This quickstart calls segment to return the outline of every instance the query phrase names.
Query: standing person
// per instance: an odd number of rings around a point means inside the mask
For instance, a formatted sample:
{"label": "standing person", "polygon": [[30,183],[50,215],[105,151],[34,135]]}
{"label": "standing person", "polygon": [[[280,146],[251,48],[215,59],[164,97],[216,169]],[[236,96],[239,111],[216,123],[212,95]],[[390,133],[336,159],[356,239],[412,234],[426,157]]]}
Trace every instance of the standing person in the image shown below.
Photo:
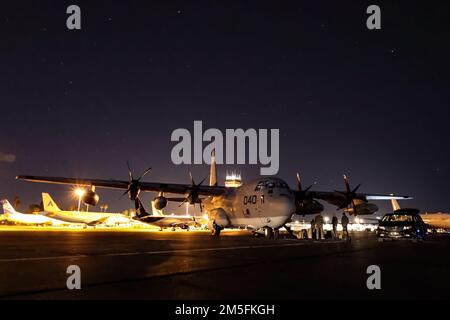
{"label": "standing person", "polygon": [[343,228],[343,237],[345,232],[347,242],[350,239],[347,227],[349,222],[349,220],[345,213],[344,211],[341,219],[341,223]]}
{"label": "standing person", "polygon": [[316,227],[316,235],[317,239],[324,239],[324,232],[323,228],[324,220],[323,216],[320,214],[319,214],[315,217]]}
{"label": "standing person", "polygon": [[311,239],[315,239],[316,237],[316,225],[314,217],[311,221]]}
{"label": "standing person", "polygon": [[332,218],[332,222],[333,234],[333,238],[336,239],[338,235],[337,236],[337,231],[338,219],[335,214],[334,214]]}

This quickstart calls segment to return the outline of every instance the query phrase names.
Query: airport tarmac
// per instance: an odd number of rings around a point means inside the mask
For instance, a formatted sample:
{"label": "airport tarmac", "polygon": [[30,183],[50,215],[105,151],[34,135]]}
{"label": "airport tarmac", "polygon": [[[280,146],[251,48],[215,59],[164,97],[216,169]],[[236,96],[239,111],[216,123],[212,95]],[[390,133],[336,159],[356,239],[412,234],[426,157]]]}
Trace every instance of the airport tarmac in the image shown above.
{"label": "airport tarmac", "polygon": [[[317,298],[332,299],[351,298],[355,299],[400,298],[449,298],[450,278],[450,235],[431,236],[425,243],[413,243],[401,241],[378,243],[374,233],[365,232],[353,233],[351,243],[335,240],[318,241],[287,239],[270,240],[252,237],[248,232],[225,231],[219,239],[212,239],[207,232],[177,231],[118,232],[77,230],[55,232],[42,229],[38,233],[11,228],[7,231],[0,231],[0,298],[7,299],[240,299],[308,299]],[[66,289],[67,267],[75,264],[81,268],[81,290],[70,290]],[[366,281],[369,276],[366,272],[368,265],[378,265],[381,269],[381,290],[367,290]]]}

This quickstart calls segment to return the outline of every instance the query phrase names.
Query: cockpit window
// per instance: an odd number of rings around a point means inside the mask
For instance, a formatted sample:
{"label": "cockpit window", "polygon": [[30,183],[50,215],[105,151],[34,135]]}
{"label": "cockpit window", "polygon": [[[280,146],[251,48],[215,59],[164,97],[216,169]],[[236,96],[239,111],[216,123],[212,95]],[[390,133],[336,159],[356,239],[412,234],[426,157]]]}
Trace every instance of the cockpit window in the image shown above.
{"label": "cockpit window", "polygon": [[287,184],[283,182],[279,182],[278,184],[277,182],[277,187],[279,188],[283,188],[287,189],[288,187],[288,185]]}
{"label": "cockpit window", "polygon": [[262,181],[258,182],[257,187],[256,185],[255,191],[261,191],[265,189],[267,181]]}
{"label": "cockpit window", "polygon": [[284,189],[289,189],[289,187],[286,183],[282,182],[276,182],[270,181],[265,180],[265,181],[259,181],[255,188],[255,191],[262,191],[266,189],[266,188],[271,189],[277,188]]}

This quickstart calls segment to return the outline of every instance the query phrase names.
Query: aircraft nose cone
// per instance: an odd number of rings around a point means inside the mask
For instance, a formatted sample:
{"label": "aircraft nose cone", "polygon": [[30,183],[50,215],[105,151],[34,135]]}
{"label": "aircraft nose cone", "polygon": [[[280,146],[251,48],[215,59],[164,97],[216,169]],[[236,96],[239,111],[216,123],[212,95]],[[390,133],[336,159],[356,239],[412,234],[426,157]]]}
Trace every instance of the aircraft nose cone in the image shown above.
{"label": "aircraft nose cone", "polygon": [[295,203],[293,199],[286,199],[285,202],[286,215],[289,217],[295,212]]}
{"label": "aircraft nose cone", "polygon": [[279,211],[283,216],[290,217],[295,211],[295,204],[294,199],[293,199],[289,197],[281,197],[278,202],[277,205],[279,209]]}
{"label": "aircraft nose cone", "polygon": [[278,228],[283,226],[290,218],[294,212],[295,208],[294,199],[287,197],[280,197],[273,201],[271,206],[265,214],[265,218],[263,222],[266,226],[274,228]]}

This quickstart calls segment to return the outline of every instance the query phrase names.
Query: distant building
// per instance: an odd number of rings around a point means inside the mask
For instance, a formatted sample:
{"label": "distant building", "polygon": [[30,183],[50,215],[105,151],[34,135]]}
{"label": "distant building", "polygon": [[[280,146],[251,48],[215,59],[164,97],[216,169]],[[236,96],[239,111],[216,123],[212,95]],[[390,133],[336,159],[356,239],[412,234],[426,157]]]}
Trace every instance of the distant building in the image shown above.
{"label": "distant building", "polygon": [[241,174],[237,174],[236,172],[229,173],[227,172],[226,176],[225,185],[226,187],[235,188],[236,188],[242,185]]}

